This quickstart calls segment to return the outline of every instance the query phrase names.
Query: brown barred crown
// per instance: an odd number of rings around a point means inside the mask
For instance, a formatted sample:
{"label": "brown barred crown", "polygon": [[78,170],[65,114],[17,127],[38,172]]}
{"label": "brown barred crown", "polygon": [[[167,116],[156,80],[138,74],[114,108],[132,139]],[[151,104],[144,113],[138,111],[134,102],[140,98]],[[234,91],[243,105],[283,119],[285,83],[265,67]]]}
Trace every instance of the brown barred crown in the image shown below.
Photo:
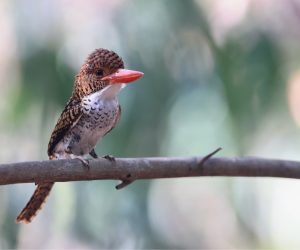
{"label": "brown barred crown", "polygon": [[120,57],[114,52],[106,49],[100,48],[101,49],[97,49],[90,54],[86,60],[85,63],[91,70],[96,67],[104,67],[112,69],[117,69],[124,68],[124,64],[122,58]]}

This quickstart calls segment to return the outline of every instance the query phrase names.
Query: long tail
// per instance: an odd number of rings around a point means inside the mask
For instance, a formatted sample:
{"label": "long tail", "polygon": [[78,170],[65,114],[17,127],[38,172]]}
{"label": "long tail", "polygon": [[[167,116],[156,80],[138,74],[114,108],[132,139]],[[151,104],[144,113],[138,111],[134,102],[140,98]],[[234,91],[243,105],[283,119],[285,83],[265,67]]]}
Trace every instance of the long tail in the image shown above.
{"label": "long tail", "polygon": [[16,222],[19,223],[30,223],[37,213],[42,207],[42,206],[49,194],[54,184],[55,183],[45,183],[43,184],[38,184],[32,196],[27,204],[18,216],[17,215]]}

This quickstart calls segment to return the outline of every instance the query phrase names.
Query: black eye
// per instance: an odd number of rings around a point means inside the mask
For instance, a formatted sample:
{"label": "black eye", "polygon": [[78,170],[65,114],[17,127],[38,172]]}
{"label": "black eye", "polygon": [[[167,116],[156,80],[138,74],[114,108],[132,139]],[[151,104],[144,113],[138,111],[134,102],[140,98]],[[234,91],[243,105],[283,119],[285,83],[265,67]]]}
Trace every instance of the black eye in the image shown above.
{"label": "black eye", "polygon": [[103,70],[102,69],[98,69],[96,72],[96,75],[99,76],[103,76]]}

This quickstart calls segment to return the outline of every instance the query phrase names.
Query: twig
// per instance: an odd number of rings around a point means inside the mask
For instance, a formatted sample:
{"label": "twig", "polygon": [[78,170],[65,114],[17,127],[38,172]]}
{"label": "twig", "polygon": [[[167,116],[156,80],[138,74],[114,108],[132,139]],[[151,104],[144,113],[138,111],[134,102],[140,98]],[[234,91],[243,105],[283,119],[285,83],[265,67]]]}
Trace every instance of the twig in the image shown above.
{"label": "twig", "polygon": [[201,159],[200,163],[199,165],[201,166],[208,160],[213,156],[218,153],[218,152],[222,150],[222,148],[220,147],[218,148]]}
{"label": "twig", "polygon": [[[131,175],[132,174],[128,174],[126,177],[126,179],[122,179],[120,184],[117,185],[116,188],[118,190],[123,188],[127,186],[133,182],[134,180]],[[201,163],[200,161],[199,166],[200,167],[209,159],[221,150],[222,148],[219,147],[219,148],[210,153],[201,159]]]}

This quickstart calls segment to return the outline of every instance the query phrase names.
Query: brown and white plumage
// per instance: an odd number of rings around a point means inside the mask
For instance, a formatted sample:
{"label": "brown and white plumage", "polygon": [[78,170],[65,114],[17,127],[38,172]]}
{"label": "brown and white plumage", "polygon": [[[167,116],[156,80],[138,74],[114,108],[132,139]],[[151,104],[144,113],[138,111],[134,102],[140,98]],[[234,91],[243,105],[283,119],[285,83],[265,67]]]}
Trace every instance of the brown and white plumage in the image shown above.
{"label": "brown and white plumage", "polygon": [[[125,83],[131,82],[141,77],[143,73],[137,71],[125,70],[124,65],[122,60],[115,52],[104,49],[98,49],[89,55],[76,77],[73,92],[71,97],[63,111],[51,135],[48,147],[48,155],[50,159],[80,158],[85,155],[90,154],[95,157],[94,148],[98,140],[114,128],[119,119],[121,111],[117,98],[117,94],[121,90]],[[49,194],[54,183],[44,183],[38,185],[33,195],[28,203],[16,219],[17,222],[22,222],[29,223],[39,210]]]}

